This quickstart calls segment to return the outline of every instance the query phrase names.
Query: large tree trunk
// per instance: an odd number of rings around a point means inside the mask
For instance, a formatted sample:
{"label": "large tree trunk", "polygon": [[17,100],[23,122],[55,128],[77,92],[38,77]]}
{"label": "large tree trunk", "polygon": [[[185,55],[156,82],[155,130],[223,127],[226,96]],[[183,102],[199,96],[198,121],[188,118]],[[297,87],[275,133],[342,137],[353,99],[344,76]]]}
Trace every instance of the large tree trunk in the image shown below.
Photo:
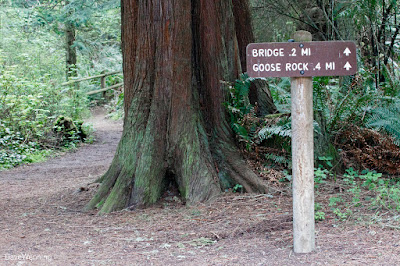
{"label": "large tree trunk", "polygon": [[130,206],[135,207],[155,203],[160,197],[167,183],[173,178],[183,200],[190,203],[208,200],[217,196],[223,187],[241,183],[248,192],[266,192],[266,186],[247,166],[234,146],[230,130],[225,119],[225,111],[222,104],[225,100],[225,93],[221,80],[231,81],[238,77],[240,69],[240,62],[231,0],[162,0],[136,1],[122,0],[122,31],[125,86],[125,115],[123,135],[111,166],[105,175],[98,192],[88,205],[88,209],[99,208],[101,213],[109,212]]}

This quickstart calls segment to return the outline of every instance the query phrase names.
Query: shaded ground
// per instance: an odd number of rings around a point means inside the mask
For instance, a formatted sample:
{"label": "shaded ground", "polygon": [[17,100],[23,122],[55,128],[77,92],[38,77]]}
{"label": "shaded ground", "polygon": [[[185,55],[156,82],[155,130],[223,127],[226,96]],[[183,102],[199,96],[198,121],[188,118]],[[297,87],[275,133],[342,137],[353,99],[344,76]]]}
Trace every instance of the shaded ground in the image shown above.
{"label": "shaded ground", "polygon": [[7,171],[0,172],[0,265],[198,265],[384,265],[400,265],[400,231],[374,225],[364,226],[340,222],[328,215],[325,221],[317,223],[317,251],[307,255],[295,255],[292,251],[291,199],[286,193],[271,195],[226,194],[210,205],[184,206],[172,195],[166,195],[160,204],[146,210],[123,211],[99,217],[93,212],[86,213],[81,211],[98,187],[92,182],[106,171],[111,161],[122,130],[121,122],[105,121],[103,112],[96,112],[92,121],[96,130],[96,142],[91,145],[85,145],[78,150],[42,163],[20,167]]}

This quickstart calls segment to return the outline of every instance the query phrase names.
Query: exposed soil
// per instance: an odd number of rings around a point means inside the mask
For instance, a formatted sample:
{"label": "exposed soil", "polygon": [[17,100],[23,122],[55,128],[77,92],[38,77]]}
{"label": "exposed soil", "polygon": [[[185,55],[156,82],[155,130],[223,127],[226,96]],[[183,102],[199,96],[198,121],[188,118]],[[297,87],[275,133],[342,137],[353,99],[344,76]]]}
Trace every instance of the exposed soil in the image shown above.
{"label": "exposed soil", "polygon": [[[183,206],[177,197],[167,194],[159,204],[147,209],[131,211],[126,210],[98,217],[95,212],[83,212],[82,208],[94,194],[98,186],[93,182],[105,172],[110,164],[122,131],[121,122],[106,121],[104,112],[97,110],[91,120],[96,130],[96,140],[94,144],[84,145],[74,152],[70,152],[43,163],[28,165],[0,172],[0,265],[211,265],[396,265],[400,265],[400,232],[396,226],[387,227],[350,222],[341,222],[327,214],[326,220],[316,224],[317,242],[316,252],[300,256],[292,252],[291,198],[285,193],[270,195],[256,195],[227,193],[211,204],[194,206]],[[369,213],[358,213],[357,215],[369,215]]]}

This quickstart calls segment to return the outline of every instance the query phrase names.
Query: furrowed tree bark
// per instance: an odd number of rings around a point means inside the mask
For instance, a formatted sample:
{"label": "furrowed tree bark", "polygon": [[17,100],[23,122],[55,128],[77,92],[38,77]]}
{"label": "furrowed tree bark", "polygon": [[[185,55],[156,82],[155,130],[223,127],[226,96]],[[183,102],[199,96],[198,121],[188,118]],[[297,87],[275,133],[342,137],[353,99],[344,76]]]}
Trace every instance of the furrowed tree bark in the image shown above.
{"label": "furrowed tree bark", "polygon": [[250,23],[251,19],[251,14],[250,9],[249,0],[243,0],[239,1],[235,0],[232,0],[233,6],[233,11],[235,19],[235,27],[237,35],[238,42],[239,48],[239,54],[241,62],[242,72],[246,72],[246,48],[249,43],[254,43],[255,39],[252,28],[252,24]]}
{"label": "furrowed tree bark", "polygon": [[[74,43],[76,39],[76,29],[74,23],[70,21],[68,17],[72,15],[69,11],[68,16],[66,19],[64,27],[65,27],[64,34],[65,32],[65,38],[66,60],[66,78],[67,82],[71,77],[76,77],[77,75],[76,67],[77,61],[77,54],[76,49],[74,45]],[[65,5],[69,5],[69,1],[65,1]]]}
{"label": "furrowed tree bark", "polygon": [[191,203],[209,200],[217,196],[224,187],[240,184],[249,192],[265,192],[267,187],[248,167],[239,155],[232,138],[231,131],[225,119],[225,111],[222,104],[225,100],[225,93],[221,80],[231,81],[238,77],[240,69],[240,62],[231,0],[218,1],[210,0],[162,0],[136,1],[122,0],[122,40],[125,93],[125,113],[123,134],[111,166],[102,179],[103,181],[97,193],[87,206],[87,209],[99,208],[101,214],[129,207],[145,206],[157,202],[172,175],[184,202]]}
{"label": "furrowed tree bark", "polygon": [[[232,0],[233,7],[233,11],[235,22],[235,27],[239,49],[238,49],[241,65],[241,72],[247,72],[246,59],[246,48],[248,44],[255,42],[255,38],[253,32],[251,21],[251,16],[249,0]],[[273,102],[269,88],[268,84],[265,80],[257,79],[252,82],[252,83],[249,89],[249,97],[250,103],[257,106],[257,116],[264,116],[268,114],[272,114],[277,112],[277,109]]]}

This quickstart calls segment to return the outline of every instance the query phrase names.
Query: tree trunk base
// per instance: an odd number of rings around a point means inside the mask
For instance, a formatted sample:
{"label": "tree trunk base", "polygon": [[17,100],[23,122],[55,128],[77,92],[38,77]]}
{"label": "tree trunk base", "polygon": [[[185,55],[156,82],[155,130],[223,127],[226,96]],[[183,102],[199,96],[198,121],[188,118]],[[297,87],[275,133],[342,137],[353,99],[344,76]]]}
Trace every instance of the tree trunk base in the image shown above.
{"label": "tree trunk base", "polygon": [[[103,181],[97,193],[87,205],[85,210],[98,209],[100,214],[107,213],[127,208],[133,209],[148,206],[157,202],[170,184],[176,185],[182,201],[188,204],[193,204],[212,201],[218,197],[222,190],[232,188],[236,185],[241,185],[246,193],[267,193],[269,189],[266,183],[251,170],[238,151],[236,147],[226,142],[220,142],[213,151],[213,156],[210,152],[202,151],[204,145],[188,145],[184,140],[180,148],[175,150],[175,158],[170,165],[163,160],[155,164],[161,165],[158,170],[151,173],[141,174],[144,178],[138,178],[142,169],[125,169],[124,162],[119,159],[122,157],[116,155],[109,170],[101,177]],[[142,157],[148,157],[143,153]],[[193,144],[193,139],[189,142]]]}

